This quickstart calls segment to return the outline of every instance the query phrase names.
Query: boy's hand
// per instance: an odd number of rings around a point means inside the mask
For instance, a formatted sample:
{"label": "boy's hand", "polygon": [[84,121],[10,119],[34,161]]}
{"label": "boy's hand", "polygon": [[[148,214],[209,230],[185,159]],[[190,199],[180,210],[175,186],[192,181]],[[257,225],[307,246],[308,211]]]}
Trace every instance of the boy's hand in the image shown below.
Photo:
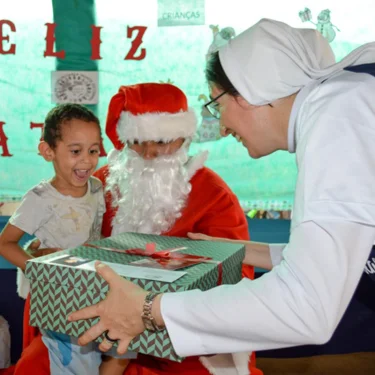
{"label": "boy's hand", "polygon": [[26,251],[30,256],[35,257],[40,257],[46,255],[62,250],[63,249],[57,248],[47,248],[39,249],[41,243],[40,240],[36,239],[32,241],[27,248]]}

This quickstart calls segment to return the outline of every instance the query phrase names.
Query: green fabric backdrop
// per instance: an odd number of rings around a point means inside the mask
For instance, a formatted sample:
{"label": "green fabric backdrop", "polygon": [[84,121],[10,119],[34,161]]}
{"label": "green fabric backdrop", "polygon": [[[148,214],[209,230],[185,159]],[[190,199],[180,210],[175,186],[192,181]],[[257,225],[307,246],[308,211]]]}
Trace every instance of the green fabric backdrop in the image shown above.
{"label": "green fabric backdrop", "polygon": [[[157,27],[157,0],[120,1],[116,0],[80,0],[40,0],[32,2],[14,0],[1,3],[1,17],[12,21],[16,26],[16,33],[12,33],[7,26],[3,26],[3,35],[10,35],[10,43],[16,43],[16,55],[0,55],[0,122],[5,122],[3,129],[8,139],[7,144],[12,157],[1,157],[3,150],[0,146],[0,201],[19,200],[26,191],[42,179],[52,177],[52,167],[37,154],[37,145],[41,134],[38,128],[30,129],[30,122],[42,123],[47,112],[53,105],[51,101],[51,70],[99,70],[99,105],[90,107],[98,114],[104,128],[107,107],[110,99],[120,85],[149,81],[172,81],[187,93],[190,105],[197,110],[199,121],[202,102],[198,96],[208,93],[204,77],[205,54],[212,41],[211,25],[222,27],[232,26],[237,34],[263,17],[275,18],[299,27],[315,27],[301,22],[298,14],[304,7],[299,0],[293,0],[282,3],[276,0],[258,3],[241,0],[224,1],[206,0],[205,25],[191,26]],[[231,137],[210,142],[193,143],[191,149],[192,154],[207,149],[210,153],[207,165],[220,174],[238,196],[244,209],[290,209],[292,204],[296,173],[294,157],[286,152],[279,152],[259,160],[250,160],[245,149]],[[363,0],[358,0],[355,7],[336,1],[316,1],[310,5],[315,23],[319,12],[328,7],[331,11],[332,22],[341,29],[332,45],[338,59],[362,43],[374,40],[373,12],[375,3]],[[141,47],[146,49],[146,58],[138,61],[124,59],[131,46],[131,39],[127,38],[127,26],[147,26]],[[46,30],[45,22],[57,22],[55,50],[65,49],[66,53],[65,60],[57,60],[53,57],[44,57]],[[91,61],[91,24],[101,25],[101,60]],[[104,147],[107,152],[112,148],[109,140],[104,138]],[[183,5],[194,7],[195,3],[186,0]],[[3,47],[8,50],[10,44],[4,40]],[[182,1],[171,1],[176,8]],[[103,165],[107,161],[104,156],[99,163]]]}

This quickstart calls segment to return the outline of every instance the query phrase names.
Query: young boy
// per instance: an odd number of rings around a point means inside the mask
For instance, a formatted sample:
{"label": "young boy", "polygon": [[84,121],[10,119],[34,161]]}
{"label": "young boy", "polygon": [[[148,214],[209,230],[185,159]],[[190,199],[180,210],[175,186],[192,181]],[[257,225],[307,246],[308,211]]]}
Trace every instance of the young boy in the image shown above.
{"label": "young boy", "polygon": [[[26,261],[31,258],[17,243],[25,233],[36,236],[41,241],[40,250],[34,256],[39,256],[51,251],[78,246],[88,241],[100,239],[102,220],[105,209],[102,183],[92,175],[97,166],[100,151],[101,131],[99,121],[93,113],[83,106],[74,104],[62,104],[49,111],[45,121],[43,140],[39,145],[39,152],[46,161],[53,163],[55,174],[51,180],[41,182],[26,193],[20,206],[12,216],[0,236],[0,255],[21,269],[25,269]],[[78,347],[76,339],[62,334],[43,330],[43,341],[48,349],[52,375],[63,374],[123,374],[129,359],[107,357],[102,361],[102,355],[95,344],[84,347]],[[110,355],[116,356],[115,350]]]}

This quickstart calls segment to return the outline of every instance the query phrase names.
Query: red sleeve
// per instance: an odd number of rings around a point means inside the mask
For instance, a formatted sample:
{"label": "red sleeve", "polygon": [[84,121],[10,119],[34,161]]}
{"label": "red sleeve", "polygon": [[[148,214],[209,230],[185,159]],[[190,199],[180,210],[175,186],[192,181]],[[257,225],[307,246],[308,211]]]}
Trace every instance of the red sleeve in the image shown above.
{"label": "red sleeve", "polygon": [[[105,196],[106,211],[103,217],[102,231],[102,235],[105,237],[109,237],[111,235],[112,229],[112,220],[115,214],[115,210],[113,209],[111,204],[112,198],[110,193],[106,191]],[[93,174],[96,178],[100,179],[105,189],[106,184],[106,180],[108,175],[108,166],[106,165],[99,169]]]}
{"label": "red sleeve", "polygon": [[[241,207],[237,198],[227,185],[217,176],[217,184],[212,184],[213,190],[209,192],[206,191],[204,195],[211,197],[210,207],[209,208],[194,226],[194,231],[197,233],[203,233],[215,237],[219,237],[231,239],[236,239],[249,240],[250,238],[248,226],[246,217]],[[254,277],[254,267],[243,265],[243,276],[253,279]]]}
{"label": "red sleeve", "polygon": [[102,182],[103,186],[105,186],[106,180],[108,173],[108,166],[106,165],[96,170],[93,174],[93,176],[97,178]]}
{"label": "red sleeve", "polygon": [[244,213],[236,197],[222,189],[221,192],[217,193],[214,201],[211,207],[200,219],[195,228],[200,233],[204,233],[211,236],[224,238],[250,240],[247,221]]}

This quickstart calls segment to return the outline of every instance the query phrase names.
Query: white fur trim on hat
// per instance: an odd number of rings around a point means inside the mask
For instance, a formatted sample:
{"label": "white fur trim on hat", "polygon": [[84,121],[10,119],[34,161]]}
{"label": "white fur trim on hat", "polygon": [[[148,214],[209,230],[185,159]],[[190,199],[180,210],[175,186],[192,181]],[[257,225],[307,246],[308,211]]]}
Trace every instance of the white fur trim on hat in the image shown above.
{"label": "white fur trim on hat", "polygon": [[162,141],[167,142],[182,138],[192,137],[196,131],[197,121],[196,115],[193,109],[189,108],[188,112],[182,112],[174,114],[168,113],[149,113],[136,115],[123,111],[120,116],[117,126],[117,131],[119,138],[123,143],[136,140],[139,142],[150,141]]}

